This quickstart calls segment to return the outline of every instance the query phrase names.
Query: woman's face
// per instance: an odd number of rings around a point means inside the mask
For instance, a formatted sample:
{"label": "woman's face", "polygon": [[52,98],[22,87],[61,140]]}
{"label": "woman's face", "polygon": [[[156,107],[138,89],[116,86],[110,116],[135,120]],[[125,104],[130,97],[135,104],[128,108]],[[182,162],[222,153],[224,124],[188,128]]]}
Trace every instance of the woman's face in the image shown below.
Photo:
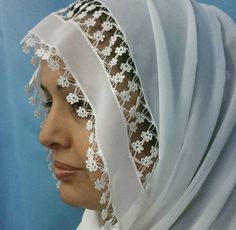
{"label": "woman's face", "polygon": [[46,147],[51,149],[53,154],[54,170],[57,177],[62,181],[59,189],[62,200],[70,205],[99,210],[100,208],[99,202],[101,195],[95,188],[94,183],[99,176],[100,171],[94,172],[89,172],[84,162],[87,160],[86,153],[89,143],[89,136],[90,132],[86,128],[87,119],[79,118],[73,107],[66,101],[66,96],[74,89],[70,88],[63,88],[57,85],[57,80],[64,70],[51,71],[46,62],[42,60],[41,65],[41,87],[44,92],[47,99],[46,107],[49,107],[49,112],[43,125],[39,137],[40,142]]}

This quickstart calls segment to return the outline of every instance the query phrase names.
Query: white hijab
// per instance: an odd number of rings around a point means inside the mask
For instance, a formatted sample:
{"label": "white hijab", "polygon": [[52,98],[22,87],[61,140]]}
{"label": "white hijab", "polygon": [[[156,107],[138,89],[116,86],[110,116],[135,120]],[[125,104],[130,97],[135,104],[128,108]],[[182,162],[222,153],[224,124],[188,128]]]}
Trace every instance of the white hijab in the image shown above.
{"label": "white hijab", "polygon": [[[79,83],[95,112],[96,122],[96,135],[103,154],[103,161],[110,180],[109,186],[112,204],[119,226],[112,225],[109,229],[136,230],[164,230],[171,229],[178,230],[189,229],[193,230],[206,229],[233,229],[236,225],[236,93],[236,27],[233,21],[218,9],[188,0],[118,0],[102,0],[102,4],[106,6],[125,36],[130,49],[130,54],[134,61],[137,75],[140,81],[141,89],[145,99],[145,106],[150,114],[149,118],[159,142],[159,160],[154,158],[152,175],[145,179],[147,183],[140,183],[137,169],[134,165],[133,160],[130,156],[129,141],[127,134],[127,124],[122,114],[122,106],[116,100],[116,96],[107,78],[107,73],[103,63],[96,50],[89,39],[84,29],[77,25],[75,21],[69,19],[71,6],[63,11],[51,14],[29,32],[48,45],[55,47],[59,55]],[[78,230],[88,230],[105,229],[100,224],[100,214],[94,211],[86,210]],[[90,3],[95,1],[81,1]],[[64,16],[66,11],[67,21]],[[92,78],[88,76],[97,76]]]}

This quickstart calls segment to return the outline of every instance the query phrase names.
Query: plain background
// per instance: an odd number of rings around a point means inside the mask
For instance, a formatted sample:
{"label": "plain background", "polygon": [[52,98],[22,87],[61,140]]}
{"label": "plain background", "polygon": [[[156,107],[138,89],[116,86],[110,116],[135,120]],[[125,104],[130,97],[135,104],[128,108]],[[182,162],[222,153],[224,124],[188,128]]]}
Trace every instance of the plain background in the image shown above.
{"label": "plain background", "polygon": [[[79,224],[82,213],[81,209],[67,206],[61,202],[56,189],[55,182],[52,178],[47,168],[46,157],[46,152],[38,143],[37,138],[37,134],[39,130],[39,123],[33,116],[33,107],[29,106],[27,96],[24,92],[24,87],[30,79],[33,69],[30,64],[30,57],[23,54],[19,43],[28,30],[34,26],[37,22],[51,12],[71,3],[73,1],[67,0],[0,0],[0,96],[1,100],[0,115],[0,230],[73,230]],[[199,0],[199,1],[218,6],[232,16],[236,20],[236,0]]]}

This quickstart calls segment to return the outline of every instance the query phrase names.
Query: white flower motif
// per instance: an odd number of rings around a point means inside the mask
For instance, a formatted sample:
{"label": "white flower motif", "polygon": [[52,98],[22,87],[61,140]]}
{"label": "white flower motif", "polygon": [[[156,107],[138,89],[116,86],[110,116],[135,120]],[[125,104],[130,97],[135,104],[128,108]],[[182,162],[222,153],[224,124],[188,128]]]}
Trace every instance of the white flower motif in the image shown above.
{"label": "white flower motif", "polygon": [[32,96],[28,99],[29,103],[29,104],[34,105],[36,104],[36,98],[33,96]]}
{"label": "white flower motif", "polygon": [[127,101],[128,102],[130,100],[131,96],[130,96],[128,91],[122,91],[120,94],[121,98],[123,101]]}
{"label": "white flower motif", "polygon": [[118,59],[116,58],[112,58],[110,62],[109,63],[110,66],[113,66],[117,64]]}
{"label": "white flower motif", "polygon": [[37,49],[35,53],[38,57],[42,57],[43,56],[45,51],[43,50],[45,49]]}
{"label": "white flower motif", "polygon": [[102,177],[101,179],[97,179],[95,182],[95,188],[100,191],[100,190],[105,188],[105,181]]}
{"label": "white flower motif", "polygon": [[88,120],[86,124],[87,131],[88,130],[92,130],[93,128],[93,121],[92,120]]}
{"label": "white flower motif", "polygon": [[88,18],[90,19],[88,19],[84,22],[87,27],[94,26],[96,23],[94,19]]}
{"label": "white flower motif", "polygon": [[111,54],[112,50],[110,47],[106,47],[103,51],[102,49],[102,54],[106,55],[104,56],[109,56]]}
{"label": "white flower motif", "polygon": [[54,58],[49,58],[48,65],[51,70],[54,71],[58,70],[60,67],[60,66],[59,62],[53,59]]}
{"label": "white flower motif", "polygon": [[132,81],[128,81],[128,86],[132,93],[133,92],[134,92],[138,90],[138,86],[137,83],[136,83]]}
{"label": "white flower motif", "polygon": [[134,118],[135,116],[136,118],[136,108],[134,105],[129,111],[130,116]]}
{"label": "white flower motif", "polygon": [[117,75],[111,77],[111,80],[115,83],[122,83],[125,77],[123,74],[119,73],[115,74]]}
{"label": "white flower motif", "polygon": [[77,95],[73,93],[69,93],[69,94],[66,98],[67,102],[71,104],[77,103],[79,100],[79,99]]}
{"label": "white flower motif", "polygon": [[131,132],[136,132],[137,130],[137,126],[135,122],[131,122],[129,126]]}
{"label": "white flower motif", "polygon": [[89,11],[91,11],[95,9],[96,7],[97,6],[93,4],[87,7],[88,12]]}
{"label": "white flower motif", "polygon": [[77,17],[76,15],[76,19],[80,19],[79,20],[83,18],[87,15],[85,11],[81,12]]}
{"label": "white flower motif", "polygon": [[87,161],[86,159],[86,167],[90,172],[94,172],[97,171],[98,167],[96,161],[92,159],[88,159]]}
{"label": "white flower motif", "polygon": [[136,114],[137,122],[139,123],[143,123],[145,119],[145,116],[142,114],[138,112]]}
{"label": "white flower motif", "polygon": [[142,145],[143,145],[142,142],[138,141],[134,142],[131,144],[134,151],[139,153],[144,149]]}
{"label": "white flower motif", "polygon": [[146,167],[149,167],[152,163],[153,165],[153,162],[151,156],[146,156],[146,157],[141,159],[141,164]]}
{"label": "white flower motif", "polygon": [[73,11],[68,11],[66,15],[66,17],[71,18],[73,15],[74,14]]}
{"label": "white flower motif", "polygon": [[126,63],[121,63],[121,64],[120,68],[125,71],[128,72],[130,72],[132,70],[132,66],[130,64]]}
{"label": "white flower motif", "polygon": [[79,2],[74,5],[74,9],[75,9],[81,6],[81,2]]}
{"label": "white flower motif", "polygon": [[102,219],[105,220],[106,219],[108,215],[108,211],[105,209],[103,209],[101,213]]}
{"label": "white flower motif", "polygon": [[96,154],[101,157],[102,156],[102,152],[99,148],[99,150],[97,150]]}
{"label": "white flower motif", "polygon": [[94,141],[95,137],[94,132],[92,132],[89,137],[89,142],[91,145]]}
{"label": "white flower motif", "polygon": [[24,44],[22,48],[23,52],[26,54],[28,54],[30,51],[30,47],[25,44]]}
{"label": "white flower motif", "polygon": [[29,36],[28,36],[25,41],[25,43],[26,43],[28,47],[34,47],[35,46],[37,42],[33,35]]}
{"label": "white flower motif", "polygon": [[44,51],[44,52],[41,58],[43,59],[41,60],[44,60],[49,61],[51,56],[51,51]]}
{"label": "white flower motif", "polygon": [[100,200],[100,204],[102,204],[102,205],[106,203],[107,200],[106,197],[105,193],[103,193]]}
{"label": "white flower motif", "polygon": [[87,117],[89,113],[86,111],[86,109],[80,106],[79,105],[79,109],[76,110],[77,113],[79,117],[83,118]]}
{"label": "white flower motif", "polygon": [[102,11],[95,11],[93,15],[94,18],[97,19],[102,15]]}
{"label": "white flower motif", "polygon": [[32,85],[29,85],[29,84],[25,86],[25,92],[29,93],[32,92],[32,88],[33,90]]}
{"label": "white flower motif", "polygon": [[87,149],[87,154],[85,155],[89,158],[87,159],[93,159],[93,158],[95,154],[94,150],[90,147]]}
{"label": "white flower motif", "polygon": [[34,116],[37,118],[40,118],[41,116],[41,111],[38,109],[37,108],[34,112]]}
{"label": "white flower motif", "polygon": [[116,47],[115,52],[117,54],[120,56],[122,56],[122,54],[126,53],[126,48],[123,46],[119,46],[121,47]]}
{"label": "white flower motif", "polygon": [[106,221],[104,225],[104,230],[114,230],[112,229],[116,230],[113,228],[113,225],[110,220],[108,221]]}
{"label": "white flower motif", "polygon": [[99,42],[99,41],[103,42],[105,37],[105,34],[104,36],[103,31],[98,31],[94,33],[93,36],[95,40]]}
{"label": "white flower motif", "polygon": [[57,78],[57,82],[59,86],[65,87],[69,87],[70,84],[67,77],[61,75],[59,78],[58,80]]}
{"label": "white flower motif", "polygon": [[36,66],[37,62],[37,60],[35,56],[34,55],[31,59],[31,64],[34,66]]}
{"label": "white flower motif", "polygon": [[112,29],[113,28],[113,24],[111,22],[107,21],[106,21],[102,23],[102,26],[105,31],[108,31]]}
{"label": "white flower motif", "polygon": [[146,132],[142,132],[141,136],[144,140],[144,141],[148,142],[153,139],[152,138],[153,135],[148,131]]}
{"label": "white flower motif", "polygon": [[152,157],[157,157],[158,155],[158,148],[153,146],[152,145],[150,152],[152,155]]}
{"label": "white flower motif", "polygon": [[117,35],[115,35],[111,37],[109,42],[110,46],[114,45],[117,39]]}

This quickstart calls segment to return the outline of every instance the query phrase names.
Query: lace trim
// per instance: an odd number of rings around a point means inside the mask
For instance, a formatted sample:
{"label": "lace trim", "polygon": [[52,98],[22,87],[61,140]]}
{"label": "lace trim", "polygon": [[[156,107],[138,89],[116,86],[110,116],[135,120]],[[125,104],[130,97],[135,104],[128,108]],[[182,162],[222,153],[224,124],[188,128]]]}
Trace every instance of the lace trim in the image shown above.
{"label": "lace trim", "polygon": [[[137,174],[145,189],[148,185],[148,179],[159,159],[159,144],[157,127],[155,123],[145,99],[135,63],[126,39],[119,25],[107,8],[97,1],[91,0],[83,0],[73,3],[68,7],[57,12],[64,20],[71,20],[82,29],[105,68],[108,74],[111,88],[117,100],[126,122],[129,139],[130,154],[135,164]],[[74,92],[71,92],[66,98],[67,102],[73,105],[79,100],[83,100],[83,105],[77,109],[78,116],[82,118],[89,118],[87,124],[87,128],[91,133],[89,140],[90,146],[87,151],[87,157],[86,166],[90,172],[94,172],[98,170],[102,171],[102,176],[95,181],[95,188],[100,191],[103,190],[100,202],[103,207],[101,215],[105,222],[104,229],[118,229],[119,224],[113,209],[109,185],[109,178],[102,162],[102,153],[99,149],[96,143],[96,134],[94,129],[95,119],[92,109],[88,100],[81,90],[79,83],[75,79],[57,54],[56,49],[44,43],[38,38],[32,34],[28,34],[24,41],[23,50],[28,53],[30,48],[34,48],[35,53],[32,59],[32,64],[37,64],[37,59],[47,60],[49,67],[53,70],[60,68],[64,69],[64,74],[58,78],[57,82],[60,86],[65,87],[74,86]],[[31,104],[39,104],[38,108],[35,112],[35,117],[43,116],[42,107],[37,91],[34,94],[30,99]],[[29,85],[26,91],[32,91],[33,85]]]}
{"label": "lace trim", "polygon": [[92,0],[81,0],[64,9],[57,12],[64,20],[72,21],[83,30],[95,51],[98,55],[108,74],[111,87],[117,99],[124,116],[126,122],[128,135],[130,139],[130,152],[136,166],[138,176],[145,188],[147,178],[153,170],[158,161],[159,149],[159,144],[157,127],[155,123],[145,99],[135,63],[126,39],[119,25],[110,12],[101,2]]}
{"label": "lace trim", "polygon": [[[90,132],[89,140],[89,145],[87,152],[86,168],[91,172],[102,171],[102,176],[95,181],[95,188],[100,191],[104,191],[101,196],[100,203],[102,205],[103,209],[101,213],[102,219],[106,221],[105,226],[108,229],[118,225],[116,217],[113,211],[109,187],[109,177],[102,162],[102,151],[98,148],[95,129],[95,116],[91,107],[88,99],[82,91],[82,88],[77,80],[72,75],[67,67],[57,53],[56,49],[50,45],[46,44],[33,34],[29,33],[26,37],[23,44],[23,51],[29,54],[30,48],[34,48],[34,55],[31,60],[32,65],[39,65],[39,59],[46,60],[50,69],[54,71],[60,68],[65,71],[63,73],[57,80],[57,84],[64,88],[67,87],[73,86],[74,91],[68,94],[66,98],[67,102],[72,105],[76,103],[80,102],[80,107],[76,110],[78,117],[88,119],[86,127]],[[34,81],[25,87],[27,93],[31,94],[28,102],[33,105],[37,105],[37,108],[34,112],[35,117],[40,118],[44,120],[48,112],[43,105],[44,103],[42,96],[37,85],[37,81]],[[48,162],[48,167],[51,172],[54,179],[58,179],[54,176],[53,170],[52,155],[50,149],[47,160]],[[34,80],[39,77],[37,69],[34,75]],[[60,181],[57,181],[56,187],[60,188]]]}

